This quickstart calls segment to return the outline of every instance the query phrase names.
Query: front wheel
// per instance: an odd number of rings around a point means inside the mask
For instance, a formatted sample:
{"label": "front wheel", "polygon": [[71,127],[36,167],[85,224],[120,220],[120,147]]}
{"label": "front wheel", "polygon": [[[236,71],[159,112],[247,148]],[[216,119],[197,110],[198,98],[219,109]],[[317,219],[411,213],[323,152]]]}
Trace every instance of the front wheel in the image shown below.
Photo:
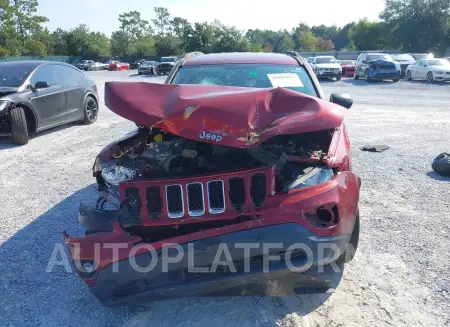
{"label": "front wheel", "polygon": [[399,81],[399,80],[400,79],[396,78],[394,79],[393,80],[394,84],[395,83]]}
{"label": "front wheel", "polygon": [[342,77],[343,76],[339,75],[336,77],[336,81],[340,81]]}
{"label": "front wheel", "polygon": [[29,140],[27,123],[24,108],[20,107],[15,107],[9,110],[9,118],[11,126],[12,139],[14,144],[19,145],[23,145],[27,144]]}
{"label": "front wheel", "polygon": [[354,80],[358,80],[359,78],[359,77],[356,71],[354,73],[353,79],[354,77]]}
{"label": "front wheel", "polygon": [[369,75],[368,70],[366,70],[364,76],[366,82],[371,82],[372,80]]}
{"label": "front wheel", "polygon": [[426,75],[426,80],[428,83],[432,83],[433,81],[433,76],[432,72],[428,72],[427,77]]}
{"label": "front wheel", "polygon": [[98,105],[95,99],[91,96],[87,96],[84,103],[84,117],[83,122],[86,124],[92,124],[96,122],[98,115]]}
{"label": "front wheel", "polygon": [[410,81],[412,80],[411,71],[408,71],[406,75],[407,75],[407,80]]}

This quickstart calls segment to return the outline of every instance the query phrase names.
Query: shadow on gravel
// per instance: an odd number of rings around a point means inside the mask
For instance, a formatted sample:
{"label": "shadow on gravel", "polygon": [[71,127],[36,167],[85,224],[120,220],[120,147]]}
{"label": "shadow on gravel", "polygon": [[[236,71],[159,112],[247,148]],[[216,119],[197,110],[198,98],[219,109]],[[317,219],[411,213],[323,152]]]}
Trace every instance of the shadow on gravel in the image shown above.
{"label": "shadow on gravel", "polygon": [[[73,122],[60,126],[56,127],[40,132],[34,133],[30,133],[29,138],[30,140],[48,135],[48,134],[60,131],[76,126],[83,126],[83,124],[77,122]],[[23,146],[21,145],[15,145],[12,141],[11,136],[3,135],[1,136],[0,137],[0,150],[8,149]]]}
{"label": "shadow on gravel", "polygon": [[375,81],[367,82],[364,80],[355,80],[351,78],[343,80],[342,80],[344,83],[351,84],[355,86],[375,86],[393,84],[394,84],[399,82],[388,81],[390,80]]}
{"label": "shadow on gravel", "polygon": [[[294,312],[303,316],[314,310],[329,298],[331,294],[271,297],[215,297],[189,298],[142,304],[137,306],[108,308],[101,305],[88,290],[84,283],[76,277],[75,273],[65,271],[64,265],[55,265],[51,272],[47,272],[48,265],[56,244],[63,244],[61,232],[66,229],[70,235],[75,236],[84,234],[78,224],[78,209],[80,201],[92,205],[98,195],[94,184],[77,191],[45,212],[0,245],[0,326],[91,326],[135,326],[139,325],[166,326],[187,326],[208,325],[208,321],[215,321],[220,317],[219,326],[231,326],[236,314],[240,314],[247,325],[252,326],[255,318],[260,320],[261,310],[267,311],[268,315],[263,318],[268,321],[267,326],[274,326],[275,322]],[[339,283],[343,273],[334,273],[330,270],[329,278],[335,288]],[[266,308],[261,309],[260,303]]]}
{"label": "shadow on gravel", "polygon": [[433,171],[431,171],[426,174],[426,175],[436,180],[441,181],[445,181],[450,182],[450,177],[448,177],[442,176]]}
{"label": "shadow on gravel", "polygon": [[431,85],[435,86],[439,86],[450,87],[450,82],[435,82],[431,83],[424,81],[417,80],[413,80],[411,81],[406,81],[409,83],[417,85],[427,85],[431,86]]}

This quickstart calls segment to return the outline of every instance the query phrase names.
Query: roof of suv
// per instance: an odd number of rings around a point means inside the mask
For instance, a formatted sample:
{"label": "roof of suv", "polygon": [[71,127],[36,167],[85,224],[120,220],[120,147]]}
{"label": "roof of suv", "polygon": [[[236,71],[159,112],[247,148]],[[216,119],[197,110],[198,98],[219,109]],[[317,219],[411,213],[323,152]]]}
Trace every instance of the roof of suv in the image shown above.
{"label": "roof of suv", "polygon": [[295,58],[285,54],[273,53],[259,53],[243,52],[241,53],[220,53],[200,55],[187,59],[183,66],[209,65],[222,64],[272,64],[295,65],[299,65]]}

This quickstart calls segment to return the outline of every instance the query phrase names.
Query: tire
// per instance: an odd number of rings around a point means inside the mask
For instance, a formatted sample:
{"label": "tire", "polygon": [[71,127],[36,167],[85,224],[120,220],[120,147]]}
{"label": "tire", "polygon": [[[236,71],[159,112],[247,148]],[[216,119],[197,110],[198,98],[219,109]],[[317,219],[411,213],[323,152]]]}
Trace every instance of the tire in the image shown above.
{"label": "tire", "polygon": [[95,123],[98,117],[98,104],[95,99],[91,96],[87,96],[85,99],[83,108],[84,116],[83,122],[86,124],[91,124]]}
{"label": "tire", "polygon": [[138,72],[138,75],[142,75],[142,72]]}
{"label": "tire", "polygon": [[342,78],[341,74],[340,76],[339,74],[336,78],[336,81],[340,81]]}
{"label": "tire", "polygon": [[371,82],[373,80],[369,77],[368,70],[366,70],[364,74],[365,81],[367,82]]}
{"label": "tire", "polygon": [[345,251],[339,257],[335,262],[338,265],[342,265],[349,262],[353,259],[358,247],[360,230],[360,221],[359,210],[358,208],[356,215],[355,223],[353,231],[349,242],[346,247]]}
{"label": "tire", "polygon": [[396,78],[394,79],[393,80],[394,84],[395,83],[399,81],[399,80],[400,79]]}
{"label": "tire", "polygon": [[358,80],[359,78],[359,77],[356,70],[355,69],[354,77],[353,75],[354,80]]}
{"label": "tire", "polygon": [[427,73],[426,80],[428,83],[432,83],[433,81],[433,75],[431,71]]}
{"label": "tire", "polygon": [[24,108],[20,107],[15,107],[9,110],[9,118],[11,126],[12,140],[14,144],[19,145],[24,145],[28,143],[29,139],[27,123]]}
{"label": "tire", "polygon": [[407,76],[407,80],[410,81],[412,80],[411,73],[411,71],[408,71],[406,75]]}
{"label": "tire", "polygon": [[150,74],[154,75],[155,74],[153,68],[150,69]]}

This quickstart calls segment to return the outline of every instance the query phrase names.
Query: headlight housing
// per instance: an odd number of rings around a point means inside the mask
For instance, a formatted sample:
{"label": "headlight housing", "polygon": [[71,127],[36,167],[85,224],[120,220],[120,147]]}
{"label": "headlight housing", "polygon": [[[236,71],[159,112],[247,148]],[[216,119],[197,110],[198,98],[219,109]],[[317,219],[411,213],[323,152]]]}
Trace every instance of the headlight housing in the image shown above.
{"label": "headlight housing", "polygon": [[321,184],[332,180],[334,176],[334,172],[331,168],[325,167],[311,167],[309,171],[303,175],[298,177],[289,187],[289,189],[296,189]]}
{"label": "headlight housing", "polygon": [[114,165],[116,166],[110,166],[103,169],[101,174],[103,179],[108,183],[112,185],[117,185],[122,182],[128,180],[133,179],[136,175],[136,171],[133,170],[122,166]]}
{"label": "headlight housing", "polygon": [[9,106],[10,102],[6,100],[0,100],[0,113],[2,112]]}
{"label": "headlight housing", "polygon": [[442,74],[445,72],[441,71],[433,71],[437,74]]}

